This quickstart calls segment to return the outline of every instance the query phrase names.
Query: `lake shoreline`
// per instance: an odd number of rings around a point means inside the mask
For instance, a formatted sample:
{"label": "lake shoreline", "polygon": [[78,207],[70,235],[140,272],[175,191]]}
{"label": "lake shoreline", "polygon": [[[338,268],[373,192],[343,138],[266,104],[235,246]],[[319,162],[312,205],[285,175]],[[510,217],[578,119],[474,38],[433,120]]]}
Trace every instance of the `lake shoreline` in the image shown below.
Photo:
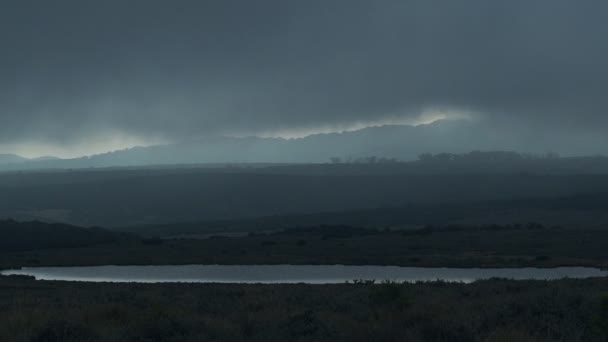
{"label": "lake shoreline", "polygon": [[575,267],[541,268],[526,267],[518,268],[438,268],[383,266],[313,265],[188,265],[172,266],[168,265],[122,266],[105,265],[89,267],[23,267],[19,269],[1,271],[0,275],[12,276],[10,275],[32,276],[37,280],[93,282],[136,283],[224,283],[247,284],[295,284],[299,283],[314,284],[335,284],[362,281],[383,282],[387,281],[412,283],[437,281],[469,283],[493,278],[515,280],[541,280],[580,279],[600,277],[608,277],[608,272],[597,268]]}

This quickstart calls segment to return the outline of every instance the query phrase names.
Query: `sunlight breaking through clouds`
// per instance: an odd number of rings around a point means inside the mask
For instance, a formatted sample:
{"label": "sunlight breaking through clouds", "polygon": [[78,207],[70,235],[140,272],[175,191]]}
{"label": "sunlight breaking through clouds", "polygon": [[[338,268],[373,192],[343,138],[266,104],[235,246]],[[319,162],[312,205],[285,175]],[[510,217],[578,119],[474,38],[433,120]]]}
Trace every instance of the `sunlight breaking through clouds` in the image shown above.
{"label": "sunlight breaking through clouds", "polygon": [[149,146],[167,143],[165,139],[154,137],[141,137],[125,133],[118,132],[106,133],[90,136],[76,143],[60,143],[41,141],[31,141],[0,145],[0,153],[14,153],[27,158],[36,158],[48,156],[63,158],[73,158],[103,153],[130,148],[138,146]]}
{"label": "sunlight breaking through clouds", "polygon": [[[295,139],[318,134],[350,132],[371,127],[377,127],[391,125],[410,125],[414,126],[428,124],[441,120],[472,120],[476,117],[473,112],[441,109],[432,108],[424,111],[416,117],[400,115],[397,113],[379,120],[359,121],[335,125],[326,125],[318,127],[289,128],[267,131],[255,134],[255,136],[271,138],[276,138]],[[234,136],[247,136],[247,134],[237,134]]]}

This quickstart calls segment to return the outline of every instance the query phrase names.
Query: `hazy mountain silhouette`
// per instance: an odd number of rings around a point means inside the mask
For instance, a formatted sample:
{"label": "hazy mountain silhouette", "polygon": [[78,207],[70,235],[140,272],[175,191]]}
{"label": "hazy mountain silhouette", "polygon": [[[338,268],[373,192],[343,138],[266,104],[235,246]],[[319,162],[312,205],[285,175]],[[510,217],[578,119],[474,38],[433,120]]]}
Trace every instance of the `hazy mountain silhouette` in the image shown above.
{"label": "hazy mountain silhouette", "polygon": [[62,159],[52,156],[45,156],[34,158],[27,158],[14,154],[0,154],[0,167],[11,168],[17,168],[17,169],[30,167],[30,164],[35,164],[36,162],[40,162],[57,161]]}
{"label": "hazy mountain silhouette", "polygon": [[497,131],[485,123],[465,120],[442,120],[429,124],[413,126],[407,125],[391,125],[365,128],[360,130],[340,133],[318,134],[295,139],[249,137],[215,137],[190,140],[172,144],[144,147],[138,147],[80,158],[58,160],[54,159],[40,160],[17,164],[4,163],[3,169],[38,168],[70,168],[213,163],[326,163],[333,157],[348,160],[372,156],[402,160],[414,160],[422,153],[463,153],[475,150],[506,150],[527,153],[542,153],[554,151],[564,155],[599,154],[608,143],[605,138],[592,137],[574,138],[558,134],[551,136],[541,136],[539,132],[531,131],[519,132],[514,139],[513,128],[507,128],[503,131]]}
{"label": "hazy mountain silhouette", "polygon": [[54,156],[40,156],[42,157],[31,158],[26,161],[48,161],[58,160],[62,159]]}
{"label": "hazy mountain silhouette", "polygon": [[0,154],[0,165],[4,164],[8,164],[19,163],[27,161],[29,159],[13,154]]}

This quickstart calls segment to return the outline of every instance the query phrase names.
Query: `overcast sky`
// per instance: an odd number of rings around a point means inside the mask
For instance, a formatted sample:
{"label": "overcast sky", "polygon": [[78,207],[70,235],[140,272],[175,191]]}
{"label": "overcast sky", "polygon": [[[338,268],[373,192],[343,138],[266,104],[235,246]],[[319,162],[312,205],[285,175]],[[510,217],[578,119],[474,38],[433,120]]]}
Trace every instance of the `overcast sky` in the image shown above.
{"label": "overcast sky", "polygon": [[599,133],[608,127],[606,112],[608,101],[608,1],[524,0],[495,1],[483,0],[305,0],[1,0],[0,11],[0,153],[79,155],[133,145],[155,143],[209,135],[241,134],[286,135],[385,123],[408,123],[452,115],[501,122],[518,122],[563,131]]}

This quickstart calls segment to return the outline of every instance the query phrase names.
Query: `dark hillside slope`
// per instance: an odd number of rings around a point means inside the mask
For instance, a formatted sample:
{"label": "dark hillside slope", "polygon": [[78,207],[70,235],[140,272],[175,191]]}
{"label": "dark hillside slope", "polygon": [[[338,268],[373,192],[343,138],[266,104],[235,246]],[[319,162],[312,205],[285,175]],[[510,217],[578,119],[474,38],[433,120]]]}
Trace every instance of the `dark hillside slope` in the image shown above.
{"label": "dark hillside slope", "polygon": [[11,220],[4,220],[0,222],[0,252],[22,251],[42,249],[84,247],[114,242],[127,235],[116,233],[99,228],[82,228],[64,224],[50,224],[39,222],[18,222]]}
{"label": "dark hillside slope", "polygon": [[295,175],[246,173],[203,172],[199,173],[164,174],[149,176],[143,175],[131,178],[99,180],[69,184],[55,184],[0,187],[0,216],[24,219],[40,218],[45,212],[60,211],[66,214],[59,221],[88,226],[93,225],[110,226],[251,218],[277,215],[313,213],[375,208],[399,207],[415,204],[463,203],[541,197],[563,197],[580,194],[608,192],[608,175],[583,175],[541,176],[527,175]]}
{"label": "dark hillside slope", "polygon": [[401,229],[416,228],[429,225],[464,224],[526,224],[532,222],[540,223],[549,226],[559,226],[573,228],[589,228],[602,229],[608,226],[608,193],[595,193],[555,198],[533,198],[467,203],[425,204],[411,204],[406,206],[303,214],[268,216],[249,219],[189,222],[176,222],[164,224],[115,227],[119,231],[123,231],[145,236],[178,237],[188,237],[201,238],[217,235],[233,236],[256,232],[270,232],[293,227],[328,225],[342,225],[364,227]]}

